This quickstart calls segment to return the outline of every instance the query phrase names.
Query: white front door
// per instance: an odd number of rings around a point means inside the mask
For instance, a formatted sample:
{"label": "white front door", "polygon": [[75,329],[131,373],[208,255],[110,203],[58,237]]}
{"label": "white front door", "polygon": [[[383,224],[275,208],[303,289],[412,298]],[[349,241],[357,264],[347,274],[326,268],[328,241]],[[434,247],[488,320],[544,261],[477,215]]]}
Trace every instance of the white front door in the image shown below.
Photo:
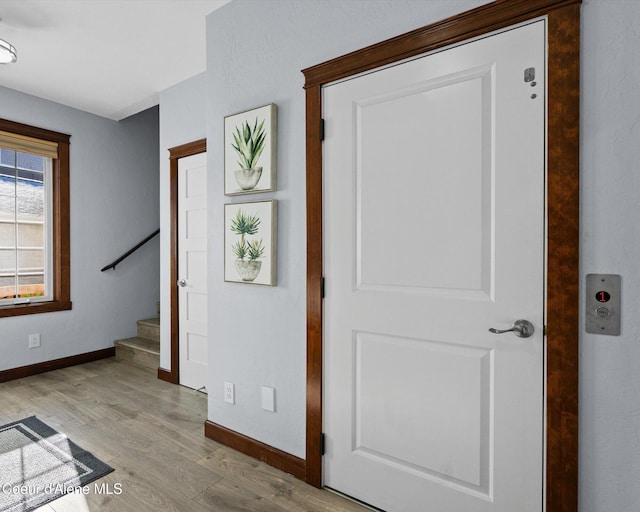
{"label": "white front door", "polygon": [[207,230],[207,165],[206,152],[178,159],[178,248],[179,356],[179,370],[180,384],[195,389],[203,389],[207,381]]}
{"label": "white front door", "polygon": [[[545,184],[545,84],[546,26],[542,20],[325,87],[322,94],[325,124],[324,161],[324,255],[326,284],[324,328],[324,430],[326,437],[323,484],[389,512],[540,512],[543,504],[543,435]],[[489,328],[508,329],[519,318],[531,322],[536,331],[529,337],[491,333]]]}

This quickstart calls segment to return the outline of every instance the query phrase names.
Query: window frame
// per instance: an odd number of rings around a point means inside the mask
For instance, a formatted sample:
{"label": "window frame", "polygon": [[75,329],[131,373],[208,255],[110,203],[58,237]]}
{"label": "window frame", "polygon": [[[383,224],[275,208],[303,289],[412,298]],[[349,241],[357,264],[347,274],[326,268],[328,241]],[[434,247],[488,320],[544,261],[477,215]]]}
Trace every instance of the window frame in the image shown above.
{"label": "window frame", "polygon": [[52,199],[51,210],[52,214],[51,227],[53,238],[52,256],[53,264],[51,271],[52,287],[50,300],[21,304],[9,304],[0,306],[0,318],[68,310],[73,309],[70,294],[70,195],[69,191],[70,157],[70,135],[65,134],[12,121],[0,119],[0,130],[18,135],[30,137],[56,143],[58,148],[58,158],[52,159]]}

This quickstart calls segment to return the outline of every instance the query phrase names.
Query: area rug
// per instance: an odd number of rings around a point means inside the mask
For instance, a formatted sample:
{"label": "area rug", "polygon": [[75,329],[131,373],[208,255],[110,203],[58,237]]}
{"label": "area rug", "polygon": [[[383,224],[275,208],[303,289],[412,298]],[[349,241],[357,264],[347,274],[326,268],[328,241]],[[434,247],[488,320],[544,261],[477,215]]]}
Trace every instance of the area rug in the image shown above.
{"label": "area rug", "polygon": [[111,467],[101,461],[69,440],[67,436],[56,431],[33,416],[0,427],[0,512],[29,512],[63,495],[78,491],[83,486],[113,471]]}

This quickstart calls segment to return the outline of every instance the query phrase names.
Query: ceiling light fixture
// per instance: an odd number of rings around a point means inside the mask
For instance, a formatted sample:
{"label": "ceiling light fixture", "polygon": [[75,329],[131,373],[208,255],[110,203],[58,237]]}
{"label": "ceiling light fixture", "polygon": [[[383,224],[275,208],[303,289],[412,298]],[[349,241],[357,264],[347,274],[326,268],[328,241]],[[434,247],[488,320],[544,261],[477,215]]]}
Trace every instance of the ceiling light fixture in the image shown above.
{"label": "ceiling light fixture", "polygon": [[0,38],[0,64],[5,64],[12,63],[17,61],[17,53],[16,48],[6,41]]}

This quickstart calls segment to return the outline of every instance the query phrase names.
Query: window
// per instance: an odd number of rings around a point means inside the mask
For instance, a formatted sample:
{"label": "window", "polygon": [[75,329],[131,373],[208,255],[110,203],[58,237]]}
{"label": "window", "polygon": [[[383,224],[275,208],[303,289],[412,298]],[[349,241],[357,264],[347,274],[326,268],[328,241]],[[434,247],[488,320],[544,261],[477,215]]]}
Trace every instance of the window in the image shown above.
{"label": "window", "polygon": [[52,237],[51,220],[51,170],[52,158],[0,148],[0,305],[51,300]]}
{"label": "window", "polygon": [[0,317],[71,309],[69,271],[69,135],[62,134],[0,119]]}

